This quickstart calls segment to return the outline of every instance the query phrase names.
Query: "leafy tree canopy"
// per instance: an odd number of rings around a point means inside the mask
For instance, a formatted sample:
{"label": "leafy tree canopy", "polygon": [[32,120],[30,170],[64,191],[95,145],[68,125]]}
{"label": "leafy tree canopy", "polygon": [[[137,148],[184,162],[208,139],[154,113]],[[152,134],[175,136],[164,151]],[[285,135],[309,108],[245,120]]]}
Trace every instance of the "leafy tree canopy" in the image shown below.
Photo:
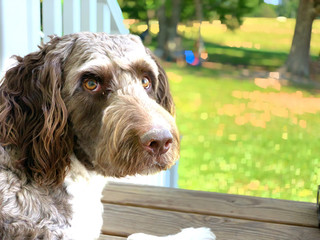
{"label": "leafy tree canopy", "polygon": [[296,18],[296,15],[299,4],[299,0],[282,0],[280,4],[279,4],[277,8],[277,12],[279,16],[284,16],[290,18]]}
{"label": "leafy tree canopy", "polygon": [[[259,4],[263,3],[263,0],[202,0],[203,18],[202,20],[206,20],[219,19],[229,27],[227,28],[234,29],[238,27],[242,24],[242,17],[250,12],[254,9],[258,7]],[[124,18],[133,18],[138,19],[142,21],[146,21],[150,19],[150,14],[148,17],[148,11],[156,11],[159,7],[162,1],[150,0],[118,0],[119,4],[124,14]],[[197,20],[195,10],[195,0],[183,0],[182,3],[181,13],[180,17],[181,21]],[[166,14],[169,16],[174,9],[172,9],[172,0],[164,0],[166,5],[166,9],[169,9]],[[153,18],[155,18],[157,14],[153,14]]]}
{"label": "leafy tree canopy", "polygon": [[278,16],[277,9],[278,6],[272,4],[262,3],[259,7],[255,9],[250,13],[245,16],[250,17],[257,17],[270,18],[274,18]]}

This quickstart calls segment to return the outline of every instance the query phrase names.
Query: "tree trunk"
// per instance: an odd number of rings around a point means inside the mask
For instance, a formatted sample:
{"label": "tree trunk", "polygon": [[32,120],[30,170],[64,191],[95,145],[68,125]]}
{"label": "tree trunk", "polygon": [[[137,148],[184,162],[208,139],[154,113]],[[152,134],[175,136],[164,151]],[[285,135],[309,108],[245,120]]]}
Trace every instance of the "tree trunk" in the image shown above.
{"label": "tree trunk", "polygon": [[180,18],[181,6],[181,0],[173,0],[172,3],[171,17],[169,21],[168,32],[168,41],[174,41],[176,36],[177,36],[177,26],[179,22]]}
{"label": "tree trunk", "polygon": [[286,71],[296,76],[309,78],[310,69],[310,58],[309,54],[310,50],[310,44],[312,28],[313,20],[315,19],[316,15],[315,7],[319,1],[317,0],[300,0],[297,16],[294,34],[291,47],[290,53],[286,62],[285,67]]}
{"label": "tree trunk", "polygon": [[200,0],[194,0],[194,1],[196,8],[196,19],[199,21],[198,36],[195,52],[195,53],[200,60],[201,51],[203,47],[203,42],[201,34],[201,28],[203,16],[202,1]]}
{"label": "tree trunk", "polygon": [[157,53],[158,57],[163,58],[166,46],[167,36],[167,32],[166,28],[167,22],[165,4],[165,0],[161,0],[161,4],[157,12],[158,17],[159,31],[157,38],[158,41],[156,53]]}
{"label": "tree trunk", "polygon": [[[175,0],[171,1],[172,4],[171,9],[166,9],[166,1],[162,0],[161,6],[158,10],[159,33],[158,36],[158,46],[157,48],[158,56],[166,60],[171,60],[174,58],[175,42],[177,34],[177,26],[179,22],[180,18],[181,6],[181,0]],[[167,17],[168,14],[171,17]],[[167,13],[170,12],[170,14]]]}

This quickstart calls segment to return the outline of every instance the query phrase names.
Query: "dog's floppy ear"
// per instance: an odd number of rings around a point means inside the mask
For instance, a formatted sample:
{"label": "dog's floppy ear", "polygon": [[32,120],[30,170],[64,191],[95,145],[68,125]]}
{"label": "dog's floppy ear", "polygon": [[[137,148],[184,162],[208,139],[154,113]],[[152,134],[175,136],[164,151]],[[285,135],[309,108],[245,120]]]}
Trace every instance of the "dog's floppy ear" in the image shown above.
{"label": "dog's floppy ear", "polygon": [[28,176],[41,185],[48,186],[57,186],[62,183],[70,163],[69,157],[72,151],[72,137],[67,125],[68,112],[61,95],[63,68],[64,62],[73,48],[75,39],[65,38],[53,37],[50,42],[40,48],[38,52],[31,53],[23,58],[16,56],[17,64],[6,72],[0,90],[0,143],[5,146],[10,145],[18,147],[19,159],[15,162],[16,166],[24,169]]}
{"label": "dog's floppy ear", "polygon": [[170,92],[168,79],[166,74],[164,70],[158,62],[157,62],[159,73],[158,77],[159,83],[157,93],[157,98],[159,102],[165,109],[171,113],[171,115],[175,115],[175,108],[174,104],[173,99]]}
{"label": "dog's floppy ear", "polygon": [[165,108],[171,115],[175,115],[175,108],[172,96],[171,96],[168,79],[165,71],[161,65],[160,66],[159,62],[153,54],[149,49],[146,49],[147,53],[150,55],[157,65],[159,71],[158,80],[158,84],[157,89],[155,89],[156,94],[157,102]]}

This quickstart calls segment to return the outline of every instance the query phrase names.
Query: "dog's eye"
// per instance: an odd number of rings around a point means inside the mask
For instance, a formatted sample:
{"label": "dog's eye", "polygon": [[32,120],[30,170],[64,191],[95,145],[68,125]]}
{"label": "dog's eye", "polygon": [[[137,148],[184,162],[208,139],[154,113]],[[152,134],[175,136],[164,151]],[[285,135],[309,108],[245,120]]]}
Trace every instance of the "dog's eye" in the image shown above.
{"label": "dog's eye", "polygon": [[145,75],[142,79],[142,82],[141,80],[142,86],[145,87],[143,88],[147,90],[150,89],[151,85],[151,80],[146,76]]}
{"label": "dog's eye", "polygon": [[98,91],[100,89],[100,85],[99,82],[93,79],[86,79],[83,83],[83,87],[86,89],[90,91]]}

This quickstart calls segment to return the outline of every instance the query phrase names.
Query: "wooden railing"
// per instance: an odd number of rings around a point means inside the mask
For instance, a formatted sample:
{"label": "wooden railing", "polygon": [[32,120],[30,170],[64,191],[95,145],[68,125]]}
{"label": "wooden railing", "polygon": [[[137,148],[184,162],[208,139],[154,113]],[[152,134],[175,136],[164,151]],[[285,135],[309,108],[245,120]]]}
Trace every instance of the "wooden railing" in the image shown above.
{"label": "wooden railing", "polygon": [[205,192],[176,189],[114,183],[110,183],[104,190],[102,200],[104,208],[102,234],[99,240],[125,240],[127,236],[133,233],[140,232],[161,236],[177,233],[183,228],[196,227],[208,227],[216,234],[218,240],[311,240],[320,239],[320,231],[318,227],[317,208],[315,203],[300,202],[217,193],[211,192]]}

